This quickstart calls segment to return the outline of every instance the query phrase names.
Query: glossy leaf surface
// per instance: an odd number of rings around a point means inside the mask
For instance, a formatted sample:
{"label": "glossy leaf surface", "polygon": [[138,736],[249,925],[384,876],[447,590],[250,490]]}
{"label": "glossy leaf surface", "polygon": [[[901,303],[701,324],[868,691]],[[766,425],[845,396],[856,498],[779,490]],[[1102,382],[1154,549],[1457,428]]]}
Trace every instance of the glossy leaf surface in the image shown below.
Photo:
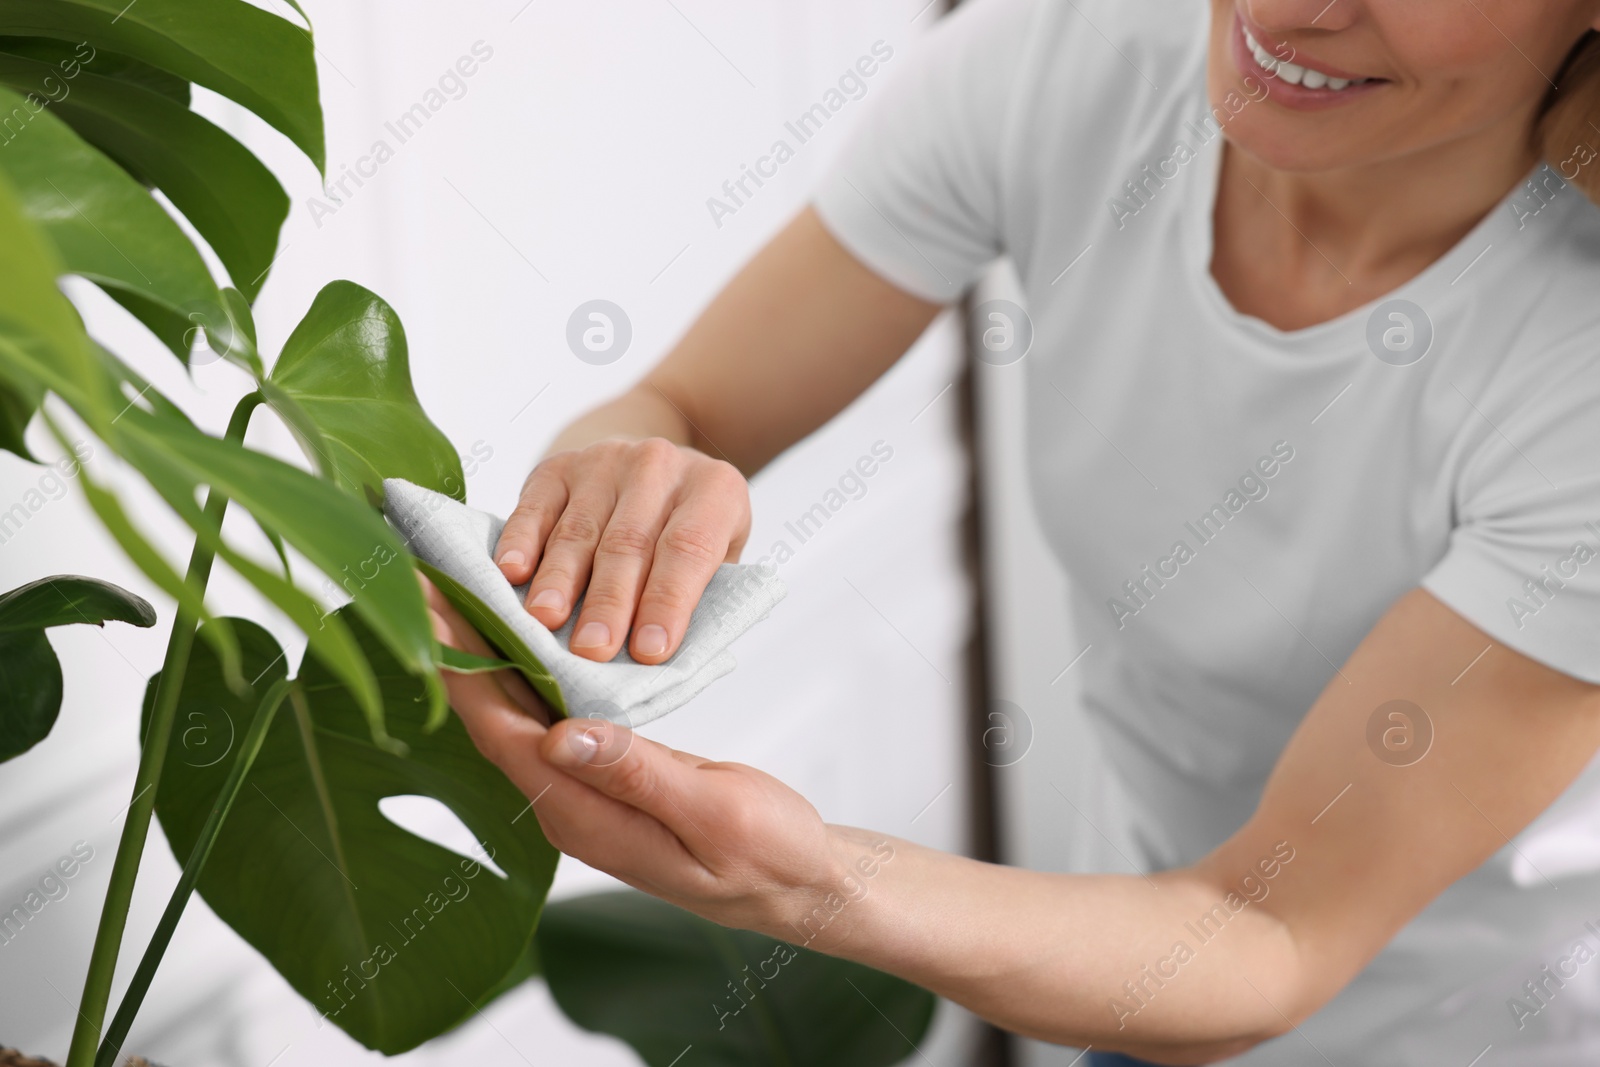
{"label": "glossy leaf surface", "polygon": [[76,624],[102,625],[108,621],[119,621],[146,628],[157,622],[154,610],[144,599],[110,583],[88,577],[61,575],[36,581],[0,595],[0,761],[9,760],[31,748],[49,734],[58,716],[64,692],[61,666],[45,634],[47,628]]}
{"label": "glossy leaf surface", "polygon": [[405,332],[395,311],[377,295],[354,283],[340,280],[325,287],[286,342],[268,377],[267,401],[281,413],[318,469],[354,494],[377,504],[382,500],[382,480],[396,476],[464,501],[465,489],[460,459],[450,442],[425,414],[412,385]]}
{"label": "glossy leaf surface", "polygon": [[287,136],[321,169],[324,164],[323,128],[314,51],[310,35],[300,26],[241,0],[15,0],[0,5],[0,34],[50,37],[124,55],[206,87],[247,107]]}
{"label": "glossy leaf surface", "polygon": [[726,929],[640,892],[624,891],[575,898],[550,904],[535,940],[543,972],[559,1007],[582,1027],[622,1038],[652,1067],[668,1067],[692,1045],[693,1062],[704,1067],[797,1067],[819,1063],[837,1067],[885,1067],[911,1057],[930,1024],[937,1003],[932,994],[890,975],[748,932]]}
{"label": "glossy leaf surface", "polygon": [[[265,957],[318,1011],[370,1049],[400,1053],[465,1021],[523,964],[557,862],[523,796],[479,754],[457,719],[429,734],[423,689],[356,618],[348,622],[375,668],[390,729],[410,747],[404,758],[373,746],[363,716],[339,681],[313,660],[303,669],[290,704],[278,715],[216,841],[198,890],[209,906]],[[286,658],[272,635],[248,620],[233,619],[254,691],[242,697],[228,691],[209,647],[198,644],[185,681],[155,810],[180,862],[185,859],[227,774],[230,739],[243,733],[261,693],[289,671]],[[475,858],[460,855],[389,822],[378,808],[386,796],[434,797],[458,817],[506,879]]]}

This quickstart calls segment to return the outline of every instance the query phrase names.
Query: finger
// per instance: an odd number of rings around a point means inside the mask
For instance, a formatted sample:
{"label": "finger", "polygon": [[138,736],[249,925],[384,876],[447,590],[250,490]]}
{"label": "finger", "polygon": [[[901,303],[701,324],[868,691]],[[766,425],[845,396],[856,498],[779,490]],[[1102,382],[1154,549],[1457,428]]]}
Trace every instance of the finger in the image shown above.
{"label": "finger", "polygon": [[[451,705],[465,721],[469,715],[479,710],[496,711],[501,704],[517,706],[498,681],[498,674],[462,673],[443,668],[439,671]],[[427,588],[430,624],[437,640],[442,644],[471,654],[489,658],[496,655],[479,634],[468,625],[455,609],[430,583]]]}
{"label": "finger", "polygon": [[419,572],[418,576],[430,612],[435,637],[443,644],[467,653],[485,658],[494,658],[498,655],[487,642],[438,588],[424,575]]}
{"label": "finger", "polygon": [[638,888],[661,895],[698,895],[715,885],[715,878],[671,829],[647,813],[615,799],[554,768],[549,768],[550,782],[530,805],[547,839],[555,848]]}
{"label": "finger", "polygon": [[[480,682],[487,681],[500,688],[501,694],[545,726],[553,719],[548,708],[518,671],[509,669],[486,674],[466,674],[443,668],[441,674],[451,704],[483,701],[489,692]],[[419,574],[430,613],[430,621],[436,638],[443,644],[485,658],[497,658],[498,654],[433,584]]]}
{"label": "finger", "polygon": [[555,630],[565,623],[591,572],[595,550],[616,504],[615,491],[606,482],[591,480],[575,490],[551,530],[529,589],[526,605],[530,613],[549,629]]}
{"label": "finger", "polygon": [[540,740],[540,755],[554,767],[628,807],[635,808],[659,821],[701,859],[708,844],[714,857],[719,851],[713,834],[722,829],[721,813],[741,813],[740,797],[728,795],[733,778],[718,774],[719,764],[702,761],[693,764],[675,757],[673,750],[605,720],[571,719],[556,723]]}
{"label": "finger", "polygon": [[681,643],[693,611],[718,568],[734,551],[730,534],[739,528],[739,516],[733,508],[749,508],[735,496],[697,494],[671,514],[657,542],[654,557],[634,618],[634,631],[630,649],[633,658],[643,663],[660,663],[675,653]]}
{"label": "finger", "polygon": [[502,530],[494,552],[495,561],[509,582],[516,586],[528,581],[532,575],[553,526],[567,504],[569,496],[567,486],[555,468],[542,464],[530,474],[521,492],[518,504]]}
{"label": "finger", "polygon": [[627,638],[655,551],[668,501],[665,479],[647,463],[636,469],[624,488],[594,554],[593,569],[570,643],[571,652],[604,663],[613,658]]}
{"label": "finger", "polygon": [[[516,711],[503,695],[475,685],[476,691],[455,706],[475,745],[526,796],[547,840],[557,849],[646,891],[688,893],[702,892],[716,880],[668,827],[651,815],[607,795],[548,763],[538,743],[547,731]],[[484,677],[455,675],[453,680],[471,686]]]}
{"label": "finger", "polygon": [[450,705],[462,722],[480,753],[503,770],[515,759],[515,750],[534,751],[546,727],[539,720],[528,714],[489,676],[448,673],[442,675]]}
{"label": "finger", "polygon": [[508,668],[494,673],[493,677],[497,680],[507,694],[523,711],[537,719],[542,724],[548,726],[554,719],[549,706],[522,674],[517,670]]}

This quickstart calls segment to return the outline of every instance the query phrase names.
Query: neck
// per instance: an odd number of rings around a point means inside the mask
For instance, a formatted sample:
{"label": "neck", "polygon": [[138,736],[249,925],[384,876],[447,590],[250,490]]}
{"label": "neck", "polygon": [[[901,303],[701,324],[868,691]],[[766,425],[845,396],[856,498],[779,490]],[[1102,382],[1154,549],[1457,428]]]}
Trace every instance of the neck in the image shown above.
{"label": "neck", "polygon": [[1223,171],[1240,203],[1263,198],[1294,227],[1282,226],[1285,247],[1312,245],[1350,278],[1392,276],[1397,269],[1415,274],[1450,249],[1524,178],[1538,158],[1528,136],[1532,115],[1518,115],[1474,134],[1401,157],[1333,171],[1302,173],[1279,170],[1228,145]]}

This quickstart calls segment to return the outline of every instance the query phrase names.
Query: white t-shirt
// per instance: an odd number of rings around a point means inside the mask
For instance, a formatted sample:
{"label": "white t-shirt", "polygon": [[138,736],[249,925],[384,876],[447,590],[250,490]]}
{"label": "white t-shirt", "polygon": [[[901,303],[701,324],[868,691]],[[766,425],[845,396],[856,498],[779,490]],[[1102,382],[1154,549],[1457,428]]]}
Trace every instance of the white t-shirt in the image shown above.
{"label": "white t-shirt", "polygon": [[[1211,218],[1223,141],[1204,90],[1208,5],[1186,0],[971,0],[934,31],[881,97],[815,200],[826,226],[865,264],[906,290],[932,300],[953,300],[1001,253],[1015,261],[1031,316],[1026,421],[1035,509],[1074,589],[1085,707],[1134,806],[1132,833],[1149,868],[1183,865],[1207,853],[1247,820],[1284,745],[1318,694],[1390,604],[1419,584],[1502,644],[1573,676],[1600,683],[1600,211],[1546,167],[1537,170],[1448,254],[1388,297],[1319,325],[1286,332],[1233,310],[1210,275]],[[1600,763],[1529,830],[1428,908],[1346,991],[1297,1034],[1262,1046],[1240,1061],[1254,1065],[1321,1062],[1305,1040],[1339,1064],[1466,1064],[1491,1043],[1520,1063],[1580,1063],[1581,1030],[1600,1043],[1600,960],[1581,966],[1558,993],[1534,1001],[1522,985],[1569,956],[1578,940],[1600,952]]]}

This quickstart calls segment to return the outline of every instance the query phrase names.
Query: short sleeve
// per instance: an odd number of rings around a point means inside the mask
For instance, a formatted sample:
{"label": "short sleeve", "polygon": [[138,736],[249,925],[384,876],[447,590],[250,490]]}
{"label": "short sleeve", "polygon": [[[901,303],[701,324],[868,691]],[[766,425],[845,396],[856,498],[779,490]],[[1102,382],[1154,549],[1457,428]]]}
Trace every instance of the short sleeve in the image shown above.
{"label": "short sleeve", "polygon": [[813,203],[825,226],[856,258],[895,285],[925,299],[943,303],[957,299],[1000,252],[1000,198],[1003,131],[1038,2],[1034,0],[968,0],[930,31],[895,71],[895,55],[881,64],[889,78],[823,181]]}
{"label": "short sleeve", "polygon": [[1514,404],[1480,399],[1470,416],[1483,424],[1479,456],[1464,471],[1462,490],[1458,493],[1458,520],[1445,555],[1424,578],[1421,586],[1496,640],[1533,659],[1576,678],[1600,685],[1600,357],[1600,337],[1589,337],[1582,352],[1553,366],[1546,363],[1535,380],[1523,375],[1518,390],[1527,398]]}

